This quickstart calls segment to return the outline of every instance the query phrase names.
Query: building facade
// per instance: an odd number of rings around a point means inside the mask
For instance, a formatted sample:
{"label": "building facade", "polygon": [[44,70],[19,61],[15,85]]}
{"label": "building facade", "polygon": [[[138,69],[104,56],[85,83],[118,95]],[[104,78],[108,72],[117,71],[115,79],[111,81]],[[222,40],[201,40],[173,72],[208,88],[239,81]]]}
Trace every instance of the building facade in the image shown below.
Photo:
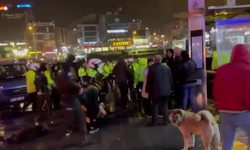
{"label": "building facade", "polygon": [[100,36],[100,40],[104,43],[109,43],[110,46],[111,44],[111,50],[113,45],[114,50],[115,49],[126,49],[127,46],[132,45],[132,38],[129,29],[129,24],[128,26],[129,21],[128,17],[124,14],[121,14],[117,12],[113,13],[109,12],[108,13],[101,15],[99,21]]}
{"label": "building facade", "polygon": [[27,42],[28,40],[31,48],[30,52],[31,51],[36,52],[41,54],[52,53],[56,53],[56,35],[55,23],[52,21],[48,22],[46,21],[44,22],[33,22],[28,24],[27,31]]}
{"label": "building facade", "polygon": [[56,41],[58,45],[63,46],[64,45],[68,45],[69,43],[69,32],[68,34],[69,30],[69,29],[66,28],[56,27]]}
{"label": "building facade", "polygon": [[100,41],[99,28],[97,24],[78,24],[78,28],[79,36],[78,41],[80,45],[93,44],[99,43]]}

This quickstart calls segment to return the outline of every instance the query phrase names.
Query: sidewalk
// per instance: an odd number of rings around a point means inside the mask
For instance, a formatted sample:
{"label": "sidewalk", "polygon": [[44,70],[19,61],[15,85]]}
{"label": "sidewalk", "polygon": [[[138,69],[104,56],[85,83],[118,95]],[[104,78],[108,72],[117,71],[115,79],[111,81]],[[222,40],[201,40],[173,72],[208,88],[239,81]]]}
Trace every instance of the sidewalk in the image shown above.
{"label": "sidewalk", "polygon": [[[247,146],[248,138],[245,132],[241,129],[237,129],[235,137],[234,145],[233,150],[247,150]],[[218,124],[220,124],[220,120],[219,113],[216,109],[214,101],[210,99],[209,101],[208,99],[208,110],[215,116],[216,122],[217,120]],[[219,148],[222,149],[222,147]]]}

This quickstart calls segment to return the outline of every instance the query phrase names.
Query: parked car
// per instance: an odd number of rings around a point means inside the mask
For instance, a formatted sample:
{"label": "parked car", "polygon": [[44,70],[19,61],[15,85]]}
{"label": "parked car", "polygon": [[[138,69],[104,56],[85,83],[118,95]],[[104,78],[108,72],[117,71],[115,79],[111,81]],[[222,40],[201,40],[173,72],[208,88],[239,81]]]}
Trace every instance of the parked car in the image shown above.
{"label": "parked car", "polygon": [[25,74],[27,70],[26,63],[23,63],[15,61],[0,61],[0,108],[3,108],[10,107],[13,105],[17,105],[25,101],[26,96],[27,94],[26,89],[26,81]]}

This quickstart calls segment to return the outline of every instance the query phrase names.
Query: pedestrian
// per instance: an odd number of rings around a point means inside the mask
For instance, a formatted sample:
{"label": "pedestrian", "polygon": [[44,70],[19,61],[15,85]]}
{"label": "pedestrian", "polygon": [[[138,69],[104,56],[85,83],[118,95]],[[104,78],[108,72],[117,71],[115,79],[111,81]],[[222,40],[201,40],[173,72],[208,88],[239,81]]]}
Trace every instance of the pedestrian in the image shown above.
{"label": "pedestrian", "polygon": [[133,76],[128,67],[126,63],[124,58],[122,57],[121,56],[118,60],[117,64],[114,66],[113,73],[115,75],[117,82],[121,95],[120,102],[121,102],[121,106],[123,110],[126,109],[128,98],[128,81],[132,76],[133,78]]}
{"label": "pedestrian", "polygon": [[169,65],[170,68],[172,73],[174,86],[174,100],[175,104],[174,108],[177,108],[178,109],[182,107],[182,91],[180,82],[181,74],[180,75],[181,62],[180,57],[181,53],[181,49],[177,47],[174,50],[173,60],[172,65]]}
{"label": "pedestrian", "polygon": [[144,69],[143,74],[144,78],[143,83],[142,92],[141,94],[143,99],[142,101],[143,105],[143,109],[145,114],[148,118],[151,118],[152,116],[152,110],[151,99],[149,99],[148,94],[146,91],[147,79],[148,71],[150,66],[154,64],[152,63],[154,63],[152,58],[149,58],[147,61],[148,66]]}
{"label": "pedestrian", "polygon": [[188,52],[186,51],[182,51],[181,54],[181,63],[180,76],[181,74],[180,82],[182,90],[182,109],[185,110],[187,109],[188,101],[189,100],[192,110],[192,111],[196,112],[197,111],[195,101],[195,93],[197,78],[196,80],[196,75],[197,67],[195,61],[190,58]]}
{"label": "pedestrian", "polygon": [[84,146],[90,143],[91,142],[89,138],[87,129],[86,124],[86,115],[84,111],[82,110],[80,101],[79,100],[79,95],[82,95],[84,91],[77,83],[77,78],[76,73],[75,73],[73,68],[73,64],[72,64],[75,59],[74,55],[69,54],[65,64],[63,65],[62,70],[58,76],[58,78],[56,82],[58,86],[58,88],[62,98],[63,108],[63,114],[64,114],[63,118],[63,122],[60,127],[56,133],[56,139],[58,143],[65,134],[67,130],[75,121],[76,119],[79,123],[79,129],[82,137],[83,137],[81,145]]}
{"label": "pedestrian", "polygon": [[167,124],[168,120],[168,101],[172,91],[173,81],[171,71],[169,67],[161,64],[162,60],[162,58],[159,54],[154,57],[154,63],[149,69],[148,75],[147,78],[146,92],[149,94],[149,98],[153,99],[152,100],[153,113],[151,122],[147,125],[152,126],[153,126],[157,125],[158,121],[158,119],[159,107],[162,106],[163,116],[163,124]]}
{"label": "pedestrian", "polygon": [[[222,138],[222,150],[232,150],[233,144],[235,137],[236,128],[240,127],[245,130],[248,136],[250,135],[250,91],[250,55],[248,50],[246,46],[242,44],[234,46],[231,56],[230,62],[218,68],[215,76],[213,88],[213,93],[216,103],[217,108],[220,113],[221,130]],[[248,149],[250,146],[250,137],[248,137]]]}
{"label": "pedestrian", "polygon": [[41,63],[39,68],[36,73],[35,86],[36,84],[36,90],[38,98],[38,111],[40,114],[44,113],[43,108],[45,106],[47,106],[47,112],[49,115],[52,111],[52,103],[50,98],[50,94],[49,83],[47,78],[44,72],[47,70],[46,65],[45,63]]}

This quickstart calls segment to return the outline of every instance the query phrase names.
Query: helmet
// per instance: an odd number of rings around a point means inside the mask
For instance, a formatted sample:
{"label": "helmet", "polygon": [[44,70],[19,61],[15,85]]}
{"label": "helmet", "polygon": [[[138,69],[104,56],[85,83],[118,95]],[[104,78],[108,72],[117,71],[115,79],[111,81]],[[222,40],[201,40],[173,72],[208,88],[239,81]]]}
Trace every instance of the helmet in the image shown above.
{"label": "helmet", "polygon": [[130,62],[134,62],[134,59],[132,58],[128,58],[127,61]]}
{"label": "helmet", "polygon": [[89,67],[97,69],[96,67],[102,62],[100,59],[94,58],[92,59],[90,59],[88,65]]}
{"label": "helmet", "polygon": [[38,68],[39,70],[40,65],[37,63],[32,63],[27,67],[30,69],[36,71]]}

